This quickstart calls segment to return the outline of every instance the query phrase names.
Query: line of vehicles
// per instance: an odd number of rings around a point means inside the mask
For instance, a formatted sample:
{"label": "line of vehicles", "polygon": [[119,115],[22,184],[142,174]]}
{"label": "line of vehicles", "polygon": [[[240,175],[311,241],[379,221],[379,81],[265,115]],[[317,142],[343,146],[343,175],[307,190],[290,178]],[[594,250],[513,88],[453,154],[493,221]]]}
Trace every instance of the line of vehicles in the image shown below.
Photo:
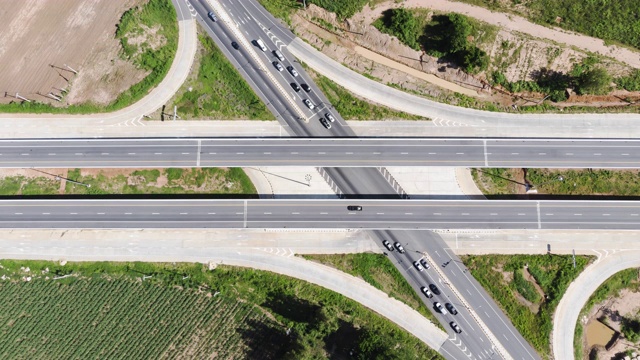
{"label": "line of vehicles", "polygon": [[[278,50],[271,51],[277,60],[272,61],[272,65],[280,72],[284,72],[285,67],[280,63],[286,60],[283,54]],[[320,123],[327,129],[331,129],[332,125],[330,124],[336,121],[334,116],[329,111],[319,118]],[[291,82],[290,85],[295,92],[299,92],[302,88],[306,93],[311,93],[311,88],[308,84],[304,83]],[[265,43],[260,39],[255,39],[251,43],[262,51],[266,53],[268,49]],[[317,107],[310,99],[306,98],[301,100],[309,110],[313,110]],[[298,78],[299,74],[293,66],[289,65],[286,69],[294,78]],[[218,18],[213,11],[208,12],[208,16],[213,22],[217,22]],[[231,44],[234,49],[239,50],[239,45],[236,41],[232,41]]]}
{"label": "line of vehicles", "polygon": [[[450,313],[457,316],[458,312],[453,304],[446,302],[444,306],[439,302],[436,301],[433,303],[435,310],[443,315]],[[427,298],[432,299],[435,295],[440,297],[441,292],[435,284],[429,284],[428,288],[424,286],[421,287],[421,291]],[[387,240],[383,240],[382,243],[389,252],[397,251],[401,254],[407,253],[404,248],[398,241],[392,244]],[[417,271],[422,272],[431,268],[426,259],[424,258],[413,262],[413,266]],[[462,331],[458,324],[454,320],[448,323],[456,333],[460,334]]]}

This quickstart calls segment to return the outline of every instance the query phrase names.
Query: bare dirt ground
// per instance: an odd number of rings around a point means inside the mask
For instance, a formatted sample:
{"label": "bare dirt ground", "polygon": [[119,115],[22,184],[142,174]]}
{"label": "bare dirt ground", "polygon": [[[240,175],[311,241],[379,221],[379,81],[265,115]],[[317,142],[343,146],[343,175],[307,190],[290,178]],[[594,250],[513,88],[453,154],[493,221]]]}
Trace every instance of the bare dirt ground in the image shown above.
{"label": "bare dirt ground", "polygon": [[[365,6],[362,11],[344,21],[338,21],[335,15],[311,4],[306,10],[297,12],[292,18],[292,25],[297,34],[327,55],[353,69],[374,78],[383,83],[392,83],[407,91],[445,100],[454,91],[502,106],[521,105],[532,105],[542,100],[545,94],[520,94],[516,96],[493,90],[487,85],[488,74],[495,70],[503,71],[509,81],[531,80],[535,72],[541,68],[567,73],[574,64],[587,56],[588,51],[592,51],[593,39],[587,36],[569,33],[563,30],[546,28],[530,23],[526,19],[484,10],[477,12],[466,9],[465,4],[444,0],[431,1],[416,0],[386,1],[377,4],[372,8]],[[476,44],[491,56],[490,68],[483,74],[472,76],[452,66],[441,63],[436,59],[402,44],[395,37],[382,33],[371,25],[385,10],[399,6],[424,8],[442,12],[460,12],[490,24],[504,27],[499,30],[492,41]],[[566,102],[555,104],[561,107],[572,106],[620,106],[640,102],[640,92],[617,91],[609,95],[595,97],[572,94]],[[602,44],[601,53],[612,58],[603,60],[604,65],[610,73],[616,76],[628,73],[632,68],[627,64],[634,63],[630,53],[640,58],[640,53],[635,53],[627,49],[622,50]],[[537,34],[538,27],[546,30]],[[532,39],[532,34],[543,37]],[[416,77],[415,71],[422,75]],[[510,21],[504,22],[502,17]]]}
{"label": "bare dirt ground", "polygon": [[[0,0],[0,21],[3,25],[0,35],[0,103],[7,103],[15,99],[16,92],[28,99],[44,102],[58,103],[46,95],[51,92],[59,96],[62,89],[71,90],[63,103],[73,104],[88,101],[104,104],[113,100],[119,93],[144,77],[145,73],[117,57],[121,46],[115,38],[116,25],[124,11],[146,0],[57,0],[53,1],[35,0]],[[76,76],[67,66],[79,72]]]}
{"label": "bare dirt ground", "polygon": [[[595,321],[600,317],[610,327],[617,331],[621,331],[621,316],[637,316],[640,310],[640,292],[633,292],[626,289],[620,292],[620,296],[608,299],[601,303],[595,304],[590,313],[585,317],[581,319],[585,329],[590,322]],[[617,354],[630,349],[640,353],[640,345],[631,343],[625,339],[621,339],[609,350],[599,347],[597,359],[613,359]],[[585,356],[590,352],[586,342],[586,332],[583,336],[583,345]]]}

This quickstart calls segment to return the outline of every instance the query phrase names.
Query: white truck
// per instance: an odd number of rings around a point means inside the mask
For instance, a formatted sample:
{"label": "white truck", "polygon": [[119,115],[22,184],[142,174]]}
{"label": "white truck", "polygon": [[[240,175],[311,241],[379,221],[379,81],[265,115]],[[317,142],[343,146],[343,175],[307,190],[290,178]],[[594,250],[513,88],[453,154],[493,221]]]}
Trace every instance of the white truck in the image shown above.
{"label": "white truck", "polygon": [[254,41],[255,45],[259,47],[263,52],[266,52],[267,50],[267,48],[264,43],[261,39],[258,39]]}

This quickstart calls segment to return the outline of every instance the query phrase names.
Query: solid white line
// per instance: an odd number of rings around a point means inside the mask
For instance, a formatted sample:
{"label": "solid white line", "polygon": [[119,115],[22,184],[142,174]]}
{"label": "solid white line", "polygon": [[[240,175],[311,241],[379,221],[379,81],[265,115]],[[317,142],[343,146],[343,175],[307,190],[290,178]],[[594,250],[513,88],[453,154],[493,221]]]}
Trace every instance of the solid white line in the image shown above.
{"label": "solid white line", "polygon": [[109,153],[101,153],[101,155],[109,155]]}
{"label": "solid white line", "polygon": [[537,212],[538,224],[538,229],[541,229],[541,224],[540,207],[540,203],[538,200],[536,203]]}
{"label": "solid white line", "polygon": [[162,155],[162,153],[153,153],[156,155]]}
{"label": "solid white line", "polygon": [[51,156],[55,156],[57,154],[53,153],[50,153],[47,155]]}
{"label": "solid white line", "polygon": [[201,140],[198,140],[197,160],[196,165],[198,167],[200,167],[201,148]]}
{"label": "solid white line", "polygon": [[490,213],[491,216],[496,216],[499,214],[495,213]]}

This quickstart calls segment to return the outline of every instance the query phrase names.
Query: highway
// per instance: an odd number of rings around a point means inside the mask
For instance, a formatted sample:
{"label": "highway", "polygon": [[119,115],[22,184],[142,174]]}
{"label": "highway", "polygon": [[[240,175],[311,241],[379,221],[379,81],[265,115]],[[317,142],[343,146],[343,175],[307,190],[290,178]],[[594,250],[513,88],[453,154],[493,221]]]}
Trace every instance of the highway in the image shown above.
{"label": "highway", "polygon": [[[5,228],[292,228],[315,229],[355,228],[368,229],[591,229],[596,230],[617,229],[640,230],[640,203],[619,201],[479,201],[457,200],[207,200],[198,199],[154,200],[96,199],[30,200],[0,200],[0,227]],[[346,206],[355,204],[363,206],[363,211],[348,211]]]}
{"label": "highway", "polygon": [[583,140],[549,139],[477,139],[417,138],[413,139],[391,138],[276,138],[250,139],[246,138],[226,139],[166,139],[140,138],[136,139],[97,139],[35,140],[0,140],[0,167],[9,168],[39,167],[54,168],[91,167],[101,168],[148,167],[287,166],[357,167],[397,166],[517,167],[546,168],[640,168],[640,140],[607,140],[603,139]]}

